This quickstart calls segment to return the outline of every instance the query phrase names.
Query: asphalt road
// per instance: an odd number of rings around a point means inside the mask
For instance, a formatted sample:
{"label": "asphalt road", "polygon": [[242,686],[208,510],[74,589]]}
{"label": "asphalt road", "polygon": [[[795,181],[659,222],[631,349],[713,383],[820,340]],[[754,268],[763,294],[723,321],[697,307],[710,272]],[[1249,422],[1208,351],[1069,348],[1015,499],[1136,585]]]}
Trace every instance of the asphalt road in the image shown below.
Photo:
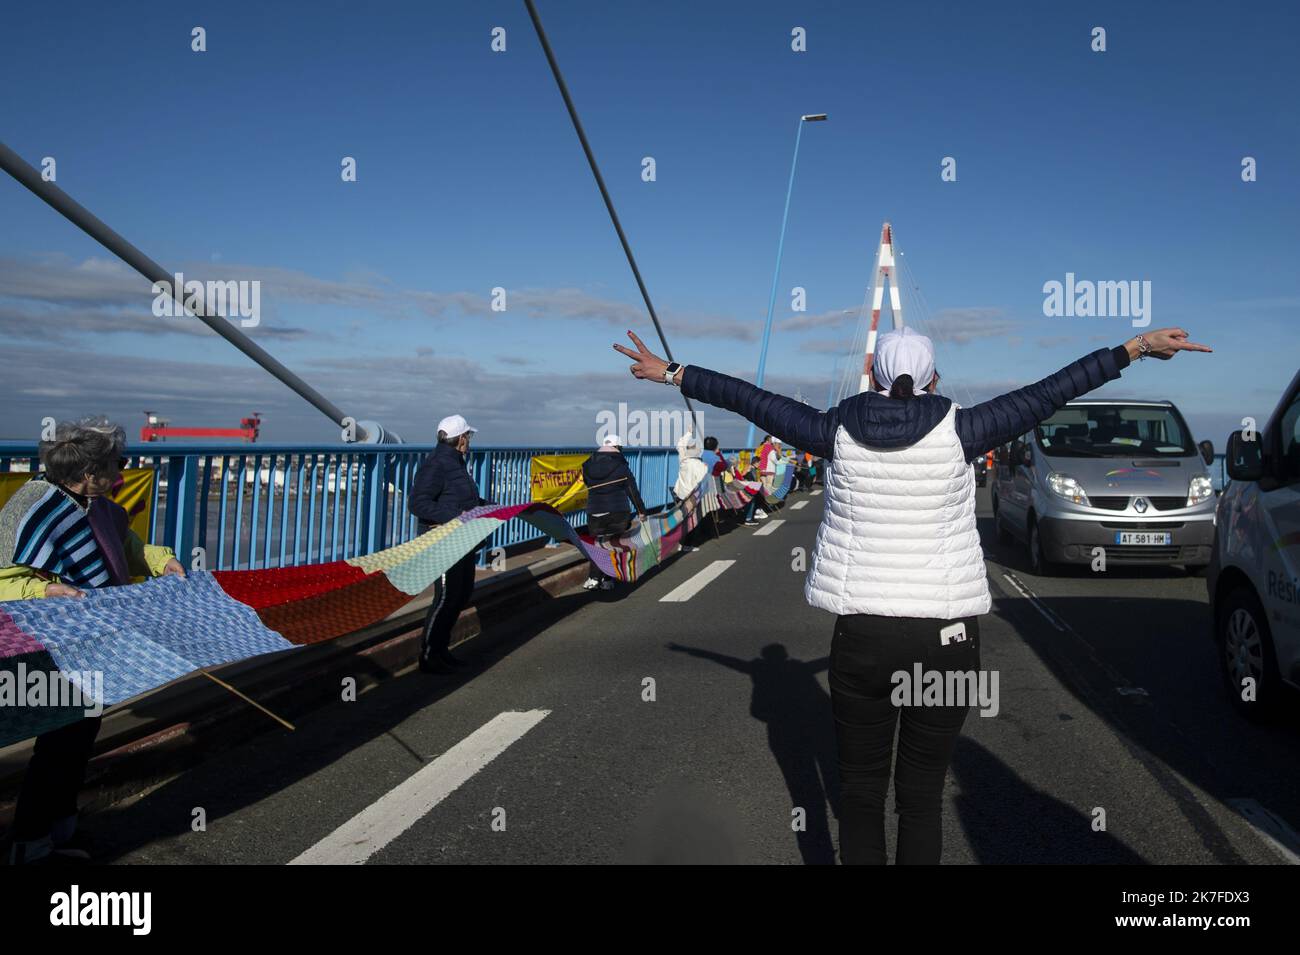
{"label": "asphalt road", "polygon": [[[594,595],[576,591],[459,649],[475,665],[464,678],[411,674],[308,715],[293,733],[274,729],[143,796],[85,820],[108,860],[123,863],[267,863],[328,860],[379,863],[583,863],[662,862],[827,863],[835,861],[837,776],[826,667],[833,618],[804,604],[796,548],[811,549],[824,497],[799,494],[759,529],[736,528],[696,553],[679,556],[635,587]],[[971,713],[956,752],[945,794],[944,863],[1294,863],[1300,818],[1300,733],[1295,725],[1255,728],[1233,714],[1218,685],[1203,580],[1171,570],[1074,571],[1052,579],[1032,577],[1020,549],[996,545],[983,490],[981,516],[995,609],[982,623],[983,667],[999,674],[999,712],[991,718]],[[662,599],[719,561],[732,561],[685,601]],[[806,831],[792,831],[795,807],[803,809]]]}

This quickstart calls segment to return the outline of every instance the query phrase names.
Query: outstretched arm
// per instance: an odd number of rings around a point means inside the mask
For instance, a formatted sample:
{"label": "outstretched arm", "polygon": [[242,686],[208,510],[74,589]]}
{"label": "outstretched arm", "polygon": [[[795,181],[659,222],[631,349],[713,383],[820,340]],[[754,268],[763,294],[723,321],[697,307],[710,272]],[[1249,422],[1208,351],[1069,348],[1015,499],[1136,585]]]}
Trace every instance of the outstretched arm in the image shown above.
{"label": "outstretched arm", "polygon": [[957,412],[955,425],[967,460],[971,460],[988,451],[1008,442],[1039,424],[1070,401],[1120,377],[1120,373],[1135,358],[1144,355],[1167,360],[1179,351],[1211,352],[1209,347],[1187,341],[1187,332],[1179,327],[1148,332],[1112,349],[1099,349],[1036,383]]}
{"label": "outstretched arm", "polygon": [[[688,366],[679,371],[674,381],[688,398],[695,398],[708,404],[738,413],[765,431],[800,449],[811,450],[820,457],[831,458],[835,434],[839,424],[838,409],[821,412],[790,398],[761,389],[745,381],[697,366]],[[637,378],[663,382],[668,362],[652,354],[630,329],[628,334],[638,350],[614,344],[615,349],[634,361],[630,371]]]}
{"label": "outstretched arm", "polygon": [[668,649],[720,664],[738,672],[748,674],[751,669],[750,662],[724,654],[704,649],[681,645],[674,642],[666,644]]}

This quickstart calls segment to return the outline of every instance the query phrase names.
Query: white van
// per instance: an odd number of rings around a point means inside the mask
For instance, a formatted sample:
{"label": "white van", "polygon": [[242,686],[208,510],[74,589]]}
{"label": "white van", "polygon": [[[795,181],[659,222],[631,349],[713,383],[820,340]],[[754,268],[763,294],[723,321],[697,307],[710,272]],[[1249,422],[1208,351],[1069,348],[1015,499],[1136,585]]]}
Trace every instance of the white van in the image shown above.
{"label": "white van", "polygon": [[1213,460],[1213,448],[1207,441],[1197,445],[1182,415],[1171,402],[1084,398],[1071,401],[1031,431],[999,451],[991,495],[997,534],[1004,542],[1014,537],[1026,542],[1032,572],[1042,577],[1061,564],[1091,564],[1100,550],[1112,564],[1175,564],[1199,573],[1210,561],[1215,505],[1212,480],[1206,466]]}
{"label": "white van", "polygon": [[1254,721],[1276,712],[1288,691],[1283,687],[1300,688],[1300,376],[1298,372],[1265,427],[1254,434],[1236,431],[1229,438],[1225,461],[1230,481],[1218,501],[1215,542],[1207,578],[1216,645],[1230,699],[1237,710]]}

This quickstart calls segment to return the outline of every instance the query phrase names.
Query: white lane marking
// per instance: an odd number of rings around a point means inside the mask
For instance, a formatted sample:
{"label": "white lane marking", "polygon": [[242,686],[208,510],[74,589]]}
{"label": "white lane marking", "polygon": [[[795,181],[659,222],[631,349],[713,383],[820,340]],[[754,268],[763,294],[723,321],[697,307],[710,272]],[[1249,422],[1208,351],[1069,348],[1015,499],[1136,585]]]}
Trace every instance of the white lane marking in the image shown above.
{"label": "white lane marking", "polygon": [[822,489],[815,489],[810,492],[812,496],[817,496],[822,493]]}
{"label": "white lane marking", "polygon": [[1280,818],[1253,799],[1243,798],[1225,800],[1227,804],[1246,820],[1260,837],[1292,865],[1300,864],[1300,836]]}
{"label": "white lane marking", "polygon": [[782,519],[769,519],[767,523],[761,528],[754,532],[753,536],[760,536],[769,535],[786,522]]}
{"label": "white lane marking", "polygon": [[1032,606],[1057,630],[1065,633],[1069,628],[1026,587],[1013,575],[1003,572],[1002,577],[1023,597],[1029,600]]}
{"label": "white lane marking", "polygon": [[803,508],[808,504],[808,500],[801,500],[792,504],[791,507],[792,510],[798,510]]}
{"label": "white lane marking", "polygon": [[686,602],[736,562],[733,560],[716,560],[660,599],[660,602]]}
{"label": "white lane marking", "polygon": [[521,712],[508,711],[501,713],[294,859],[288,864],[360,864],[398,837],[549,714],[549,709]]}

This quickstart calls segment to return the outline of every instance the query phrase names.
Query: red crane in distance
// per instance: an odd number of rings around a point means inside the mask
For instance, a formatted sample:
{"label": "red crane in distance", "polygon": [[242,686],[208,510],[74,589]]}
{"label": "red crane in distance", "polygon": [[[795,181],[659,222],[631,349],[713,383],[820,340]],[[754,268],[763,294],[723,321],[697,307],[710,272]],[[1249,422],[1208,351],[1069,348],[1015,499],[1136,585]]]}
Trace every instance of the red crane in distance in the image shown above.
{"label": "red crane in distance", "polygon": [[256,441],[259,434],[261,418],[260,412],[253,412],[251,416],[240,419],[240,428],[187,428],[171,427],[168,421],[151,411],[145,411],[146,423],[141,429],[140,438],[142,442],[164,441],[170,438],[236,438],[251,443]]}

